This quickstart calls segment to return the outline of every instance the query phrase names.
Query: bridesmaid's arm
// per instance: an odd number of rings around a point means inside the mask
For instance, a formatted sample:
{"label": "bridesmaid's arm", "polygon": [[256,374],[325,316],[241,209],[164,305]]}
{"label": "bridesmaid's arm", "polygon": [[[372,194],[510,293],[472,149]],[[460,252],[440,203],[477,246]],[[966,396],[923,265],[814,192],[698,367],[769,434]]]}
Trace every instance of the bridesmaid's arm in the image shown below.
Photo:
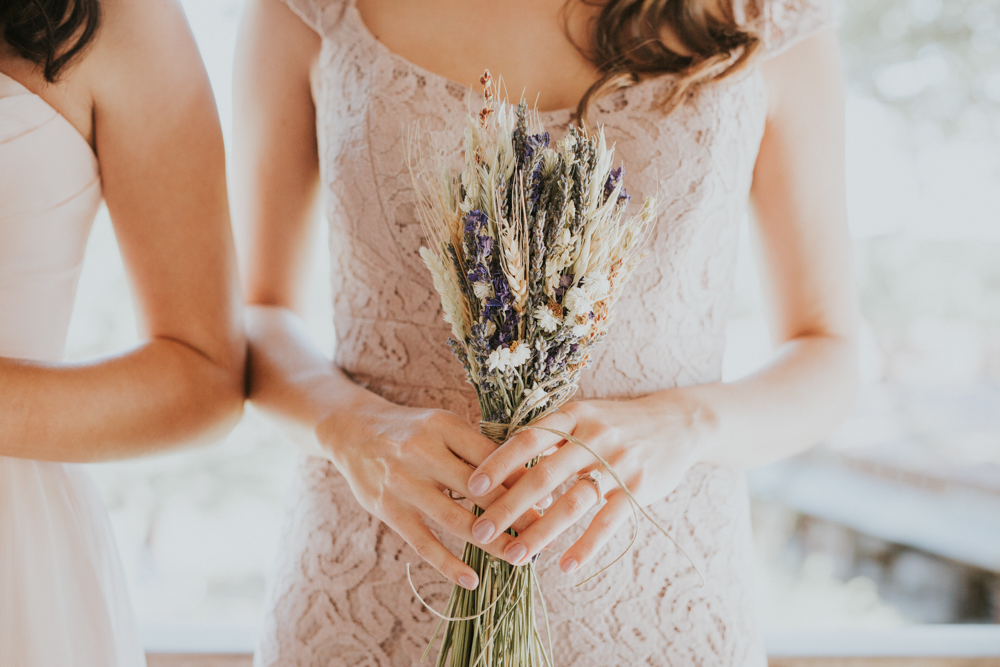
{"label": "bridesmaid's arm", "polygon": [[244,348],[235,257],[229,222],[222,137],[211,88],[179,4],[169,0],[105,0],[103,26],[86,56],[67,76],[86,82],[92,93],[95,148],[100,164],[105,198],[138,306],[145,341],[127,353],[87,363],[57,365],[0,358],[0,455],[58,461],[99,461],[149,453],[186,441],[221,437],[236,423],[242,411]]}

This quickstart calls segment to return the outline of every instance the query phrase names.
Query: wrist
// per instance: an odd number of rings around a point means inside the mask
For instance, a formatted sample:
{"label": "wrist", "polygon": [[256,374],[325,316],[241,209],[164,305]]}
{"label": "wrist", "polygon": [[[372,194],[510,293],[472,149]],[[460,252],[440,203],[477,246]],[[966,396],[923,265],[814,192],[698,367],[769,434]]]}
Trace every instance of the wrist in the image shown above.
{"label": "wrist", "polygon": [[695,441],[694,454],[696,461],[716,465],[725,465],[722,455],[723,431],[720,403],[720,397],[723,387],[721,383],[691,387],[688,396],[691,426]]}
{"label": "wrist", "polygon": [[693,465],[700,462],[720,464],[721,422],[716,396],[715,385],[699,385],[660,392],[649,397],[657,402],[657,407],[653,412],[658,416],[654,427],[660,434],[670,434],[671,443],[683,449],[682,455]]}
{"label": "wrist", "polygon": [[324,401],[313,429],[314,434],[327,458],[335,459],[340,443],[353,436],[354,426],[359,419],[363,419],[379,404],[388,403],[385,399],[353,383],[346,387],[339,387],[337,392]]}

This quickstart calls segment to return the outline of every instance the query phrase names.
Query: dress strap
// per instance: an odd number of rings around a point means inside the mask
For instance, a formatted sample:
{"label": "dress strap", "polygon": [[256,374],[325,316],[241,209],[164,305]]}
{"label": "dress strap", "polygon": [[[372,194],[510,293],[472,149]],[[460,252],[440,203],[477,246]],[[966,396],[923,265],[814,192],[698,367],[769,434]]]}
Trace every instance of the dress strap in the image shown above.
{"label": "dress strap", "polygon": [[749,11],[756,15],[749,18],[757,23],[759,33],[763,43],[763,58],[769,58],[777,55],[799,42],[825,29],[836,26],[836,19],[831,0],[751,0],[751,4],[756,5]]}
{"label": "dress strap", "polygon": [[307,25],[322,36],[327,35],[332,26],[339,22],[345,11],[354,4],[354,0],[281,0]]}

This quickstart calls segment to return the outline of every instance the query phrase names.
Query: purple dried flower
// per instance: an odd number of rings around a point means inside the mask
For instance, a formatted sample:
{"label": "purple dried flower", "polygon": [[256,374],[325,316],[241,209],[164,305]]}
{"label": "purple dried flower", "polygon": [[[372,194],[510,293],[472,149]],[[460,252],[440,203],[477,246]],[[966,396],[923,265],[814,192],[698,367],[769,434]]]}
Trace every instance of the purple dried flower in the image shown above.
{"label": "purple dried flower", "polygon": [[471,211],[464,216],[465,228],[466,234],[474,234],[482,230],[486,225],[488,221],[487,215],[481,209],[476,209]]}
{"label": "purple dried flower", "polygon": [[471,283],[484,282],[489,282],[489,273],[487,267],[481,263],[477,263],[471,272],[468,273],[467,278]]}
{"label": "purple dried flower", "polygon": [[[612,194],[615,189],[622,181],[624,177],[624,167],[620,166],[611,170],[604,188],[604,194],[605,200]],[[625,204],[631,199],[623,186],[619,193],[617,203],[621,204],[624,200]]]}

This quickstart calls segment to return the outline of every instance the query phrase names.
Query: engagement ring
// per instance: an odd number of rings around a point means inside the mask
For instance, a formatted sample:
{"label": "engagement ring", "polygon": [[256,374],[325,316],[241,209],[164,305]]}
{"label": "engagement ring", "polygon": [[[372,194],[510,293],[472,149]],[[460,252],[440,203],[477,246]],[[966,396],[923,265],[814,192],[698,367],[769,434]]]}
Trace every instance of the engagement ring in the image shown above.
{"label": "engagement ring", "polygon": [[598,494],[598,503],[603,502],[604,496],[601,484],[602,474],[599,470],[591,470],[585,474],[579,475],[577,479],[579,481],[583,480],[592,483]]}

